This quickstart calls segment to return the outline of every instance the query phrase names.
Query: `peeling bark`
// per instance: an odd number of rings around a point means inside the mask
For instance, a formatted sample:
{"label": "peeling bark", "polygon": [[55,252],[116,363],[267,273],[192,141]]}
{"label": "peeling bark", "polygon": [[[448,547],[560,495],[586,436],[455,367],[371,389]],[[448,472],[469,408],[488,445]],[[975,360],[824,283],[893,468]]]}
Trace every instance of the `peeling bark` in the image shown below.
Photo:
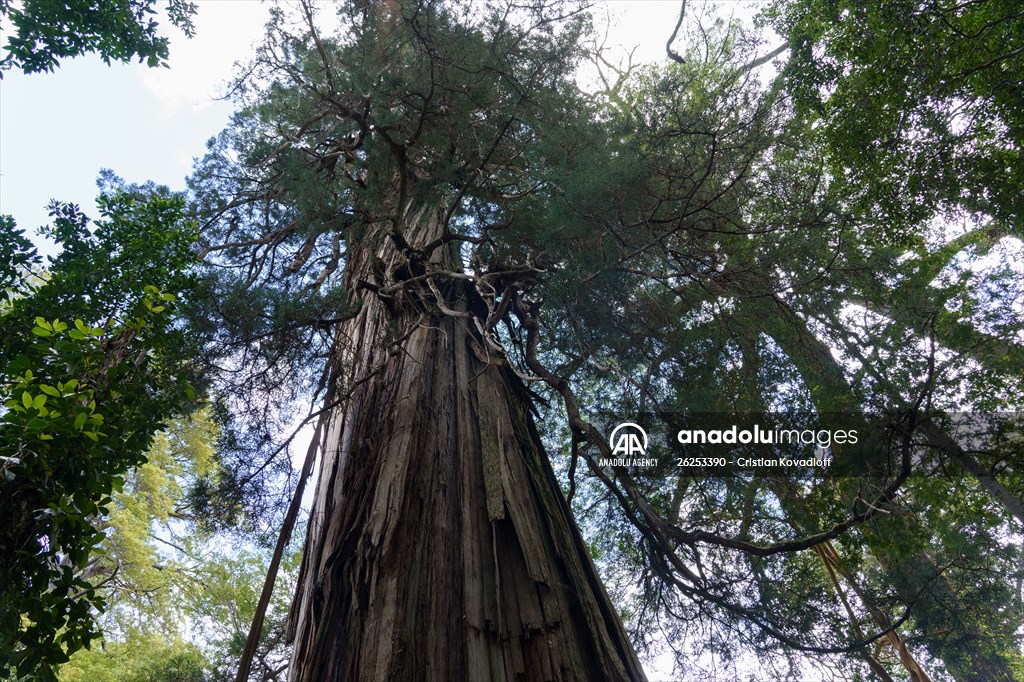
{"label": "peeling bark", "polygon": [[[340,330],[349,343],[343,361],[350,397],[332,418],[288,631],[295,644],[290,679],[299,682],[351,680],[641,680],[645,677],[616,613],[603,588],[560,491],[531,418],[529,396],[514,373],[499,360],[472,351],[484,346],[470,319],[440,311],[465,311],[474,292],[463,281],[449,281],[440,287],[448,301],[434,301],[429,288],[409,283],[389,301],[365,290],[360,313]],[[438,238],[443,212],[406,210],[400,238],[372,234],[350,253],[347,276],[353,286],[382,261],[391,278],[416,278],[417,259],[393,246],[403,241],[415,248]],[[454,258],[442,248],[427,256],[423,268],[455,268]],[[389,346],[384,339],[401,338]]]}

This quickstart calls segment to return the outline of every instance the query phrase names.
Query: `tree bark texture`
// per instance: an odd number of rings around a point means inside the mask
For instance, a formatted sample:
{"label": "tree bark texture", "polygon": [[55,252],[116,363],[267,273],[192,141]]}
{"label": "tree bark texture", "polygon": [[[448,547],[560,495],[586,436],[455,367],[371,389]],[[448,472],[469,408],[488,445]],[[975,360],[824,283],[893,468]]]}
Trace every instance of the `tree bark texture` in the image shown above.
{"label": "tree bark texture", "polygon": [[[361,289],[362,309],[341,331],[346,342],[340,384],[351,395],[333,417],[327,438],[289,630],[295,644],[290,679],[299,682],[351,680],[641,680],[645,677],[615,610],[605,592],[553,474],[531,416],[529,394],[504,359],[487,350],[473,319],[464,312],[473,306],[474,288],[465,279],[437,277],[433,280],[446,301],[436,301],[422,273],[457,269],[453,252],[442,246],[420,261],[397,248],[380,227],[380,239],[369,237],[350,250],[346,276],[353,291],[363,282],[407,282],[391,297]],[[412,248],[427,244],[440,234],[443,211],[423,209],[405,211],[401,234]]]}

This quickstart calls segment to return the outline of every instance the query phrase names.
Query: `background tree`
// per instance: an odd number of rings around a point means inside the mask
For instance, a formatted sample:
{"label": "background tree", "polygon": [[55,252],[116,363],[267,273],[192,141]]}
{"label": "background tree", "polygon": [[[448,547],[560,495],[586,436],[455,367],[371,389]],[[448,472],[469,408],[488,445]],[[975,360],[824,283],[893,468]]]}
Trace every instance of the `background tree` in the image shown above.
{"label": "background tree", "polygon": [[[95,52],[108,64],[113,60],[128,62],[137,57],[152,67],[165,66],[168,55],[168,39],[159,35],[153,0],[115,0],[100,2],[85,0],[57,3],[46,0],[0,0],[0,23],[4,26],[6,39],[0,64],[0,78],[4,71],[14,68],[30,73],[53,71],[59,64],[60,59]],[[194,29],[192,18],[196,10],[195,4],[186,0],[168,0],[166,11],[169,22],[190,37]]]}
{"label": "background tree", "polygon": [[[1016,410],[1020,367],[1007,362],[1019,333],[1019,269],[1012,264],[1020,244],[1004,238],[993,215],[979,214],[970,220],[936,209],[900,229],[897,244],[882,244],[888,225],[850,199],[845,185],[829,172],[827,150],[812,118],[787,114],[787,99],[775,99],[759,118],[783,122],[766,138],[727,132],[729,116],[697,117],[708,101],[749,120],[743,130],[758,131],[757,114],[724,98],[735,88],[751,88],[748,65],[759,61],[738,42],[706,40],[702,50],[687,55],[683,65],[662,72],[619,111],[650,114],[649,132],[634,188],[618,186],[622,197],[651,197],[650,209],[635,203],[613,222],[627,271],[644,283],[615,297],[586,280],[566,310],[582,311],[571,325],[551,324],[569,335],[560,345],[560,366],[582,374],[577,384],[602,386],[599,401],[621,400],[614,414],[646,409],[682,417],[688,413],[757,411],[880,414],[893,409],[910,418],[911,446],[896,448],[911,457],[905,470],[887,481],[779,481],[776,477],[704,482],[684,474],[667,486],[664,471],[607,481],[610,497],[633,508],[641,532],[628,525],[606,547],[652,578],[639,612],[663,615],[670,628],[691,627],[725,657],[736,638],[760,648],[781,641],[788,650],[828,655],[867,639],[841,622],[860,619],[886,629],[905,622],[957,678],[1013,679],[1019,669],[1020,594],[1014,588],[1016,546],[998,536],[1016,530],[1003,496],[942,498],[950,508],[964,504],[958,528],[978,528],[967,517],[995,513],[995,535],[962,530],[970,542],[953,542],[933,513],[937,493],[973,495],[954,459],[936,469],[934,431],[912,423],[945,410]],[[798,555],[831,536],[851,554],[847,564],[871,569],[876,581],[866,592],[857,573],[841,574],[854,609],[845,609],[840,594],[823,603],[834,568]],[[990,460],[1005,484],[1016,485],[1021,456],[1005,453]],[[996,616],[965,607],[998,593],[1015,605]],[[888,516],[850,513],[871,489]],[[708,607],[731,613],[720,635],[708,637]],[[703,96],[699,74],[717,70],[719,87]],[[984,301],[985,317],[970,315],[977,307],[948,305],[960,297]],[[886,637],[901,656],[894,665],[915,672],[906,647]],[[954,239],[936,225],[953,217],[966,234]],[[709,178],[714,204],[698,202],[701,176]],[[983,268],[963,265],[983,253],[996,262]],[[980,576],[986,597],[961,591]],[[786,633],[816,632],[812,647]],[[914,553],[930,542],[944,559]],[[580,213],[604,197],[583,195]],[[728,549],[750,555],[738,565],[728,558]],[[879,612],[877,603],[903,607],[904,612]],[[982,333],[988,324],[1003,325],[999,336]],[[884,671],[870,658],[861,663],[877,675]],[[735,150],[750,150],[730,165]],[[893,306],[882,314],[875,300]],[[850,461],[862,473],[867,462]],[[609,311],[602,320],[591,311]]]}
{"label": "background tree", "polygon": [[[186,337],[169,315],[175,296],[167,290],[185,290],[185,268],[193,261],[194,224],[183,217],[184,201],[160,188],[113,187],[97,201],[102,217],[94,226],[75,206],[53,203],[51,236],[64,248],[45,271],[32,278],[22,269],[35,258],[15,232],[13,237],[24,257],[4,279],[16,283],[3,311],[5,329],[10,331],[0,342],[0,384],[5,410],[0,417],[0,442],[3,453],[2,512],[6,522],[2,536],[0,666],[52,680],[51,666],[95,638],[91,613],[105,604],[89,574],[105,534],[93,522],[110,505],[110,494],[123,484],[126,472],[143,462],[151,438],[167,418],[193,398],[187,375]],[[13,231],[13,220],[3,224]]]}

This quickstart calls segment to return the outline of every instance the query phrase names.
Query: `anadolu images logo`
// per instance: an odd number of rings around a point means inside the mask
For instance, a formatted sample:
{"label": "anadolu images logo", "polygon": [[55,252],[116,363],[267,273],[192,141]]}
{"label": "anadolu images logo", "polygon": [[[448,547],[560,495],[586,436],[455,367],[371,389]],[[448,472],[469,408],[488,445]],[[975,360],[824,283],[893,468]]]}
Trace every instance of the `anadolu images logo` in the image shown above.
{"label": "anadolu images logo", "polygon": [[642,427],[634,423],[621,423],[610,433],[609,442],[613,456],[625,456],[644,455],[648,446],[648,436]]}

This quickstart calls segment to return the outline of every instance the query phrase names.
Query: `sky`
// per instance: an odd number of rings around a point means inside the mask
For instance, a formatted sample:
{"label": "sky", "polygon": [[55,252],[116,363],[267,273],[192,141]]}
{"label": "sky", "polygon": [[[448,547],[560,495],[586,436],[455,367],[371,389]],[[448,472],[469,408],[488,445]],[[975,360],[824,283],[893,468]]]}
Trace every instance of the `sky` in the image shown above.
{"label": "sky", "polygon": [[[54,73],[26,75],[9,71],[0,82],[0,213],[12,214],[20,226],[32,233],[47,221],[46,205],[54,198],[79,204],[88,215],[94,215],[95,182],[101,168],[109,168],[129,182],[153,181],[181,190],[194,158],[203,155],[206,141],[226,126],[233,106],[222,97],[239,61],[244,63],[260,40],[270,4],[254,0],[199,0],[195,38],[189,39],[171,26],[163,30],[170,39],[170,68],[152,69],[140,64],[105,63],[94,55],[65,60]],[[664,59],[664,44],[674,26],[680,0],[619,0],[599,9],[599,14],[612,17],[607,45],[640,46],[636,56],[648,62]],[[750,3],[732,2],[725,6],[743,8]]]}
{"label": "sky", "polygon": [[151,69],[137,63],[105,65],[100,58],[92,55],[64,61],[54,73],[27,75],[9,71],[0,82],[0,213],[12,214],[20,226],[32,232],[47,221],[46,206],[51,198],[78,203],[91,215],[99,169],[110,168],[127,180],[137,182],[151,180],[181,190],[194,158],[203,154],[205,141],[225,126],[232,110],[231,103],[217,99],[224,91],[236,60],[245,58],[261,35],[268,6],[247,0],[208,0],[199,2],[196,38],[189,40],[176,30],[166,31],[171,39],[171,68]]}

